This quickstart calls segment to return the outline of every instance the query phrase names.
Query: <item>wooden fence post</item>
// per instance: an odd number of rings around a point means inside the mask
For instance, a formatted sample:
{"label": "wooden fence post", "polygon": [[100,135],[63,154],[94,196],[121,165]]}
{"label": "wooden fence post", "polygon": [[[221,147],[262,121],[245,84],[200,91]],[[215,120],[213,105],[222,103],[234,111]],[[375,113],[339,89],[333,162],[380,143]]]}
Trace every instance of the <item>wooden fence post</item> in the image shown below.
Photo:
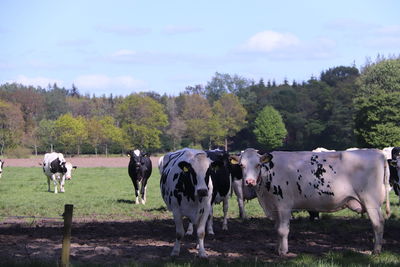
{"label": "wooden fence post", "polygon": [[65,267],[69,266],[70,249],[71,231],[72,222],[73,210],[73,205],[69,204],[66,204],[65,207],[63,216],[64,218],[64,229],[63,238],[62,249],[61,262],[61,266]]}

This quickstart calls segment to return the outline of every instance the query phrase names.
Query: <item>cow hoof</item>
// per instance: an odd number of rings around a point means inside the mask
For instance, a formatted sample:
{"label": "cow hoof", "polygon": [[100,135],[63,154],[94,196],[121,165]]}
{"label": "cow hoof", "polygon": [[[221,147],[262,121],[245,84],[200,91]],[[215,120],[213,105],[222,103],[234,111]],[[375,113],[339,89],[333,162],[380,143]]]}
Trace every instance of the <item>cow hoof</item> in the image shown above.
{"label": "cow hoof", "polygon": [[228,231],[228,228],[225,224],[222,228],[222,230],[227,231]]}

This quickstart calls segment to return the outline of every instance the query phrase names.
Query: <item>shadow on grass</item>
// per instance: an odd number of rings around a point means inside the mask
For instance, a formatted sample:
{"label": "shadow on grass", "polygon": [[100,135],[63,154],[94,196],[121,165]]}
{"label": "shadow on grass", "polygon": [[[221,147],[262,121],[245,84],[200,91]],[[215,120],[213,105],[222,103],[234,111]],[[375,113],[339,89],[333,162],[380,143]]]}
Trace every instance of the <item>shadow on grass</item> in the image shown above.
{"label": "shadow on grass", "polygon": [[134,204],[136,203],[132,200],[118,199],[117,202],[119,203]]}
{"label": "shadow on grass", "polygon": [[[370,221],[362,218],[323,218],[317,223],[310,223],[307,218],[291,220],[289,239],[289,251],[298,255],[293,258],[281,258],[275,253],[276,239],[273,222],[263,218],[251,218],[244,221],[234,218],[228,221],[229,231],[222,231],[222,218],[215,218],[214,223],[215,237],[205,236],[205,247],[209,257],[205,265],[209,264],[225,266],[230,265],[244,266],[245,265],[264,266],[269,264],[291,266],[297,265],[312,266],[320,265],[337,266],[365,266],[369,265],[390,266],[400,265],[400,224],[398,220],[387,220],[384,238],[383,255],[379,256],[368,255],[373,247],[373,236]],[[73,222],[71,245],[71,262],[73,266],[104,265],[135,266],[135,264],[157,266],[180,266],[203,266],[205,262],[196,260],[196,237],[185,237],[182,242],[181,253],[174,261],[169,257],[175,238],[175,226],[172,219],[154,220]],[[50,265],[28,265],[32,261],[58,262],[61,253],[62,233],[62,225],[49,222],[41,222],[36,225],[15,222],[11,224],[0,224],[0,259],[4,262],[8,259],[11,266],[52,266]],[[11,265],[22,261],[23,265]],[[163,208],[151,209],[158,210]]]}

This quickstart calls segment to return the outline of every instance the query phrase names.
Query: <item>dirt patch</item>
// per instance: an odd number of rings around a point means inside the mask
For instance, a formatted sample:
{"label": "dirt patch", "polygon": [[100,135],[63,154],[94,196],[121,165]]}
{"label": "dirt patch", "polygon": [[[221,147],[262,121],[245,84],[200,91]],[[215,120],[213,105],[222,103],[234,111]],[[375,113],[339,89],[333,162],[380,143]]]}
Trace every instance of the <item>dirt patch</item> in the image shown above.
{"label": "dirt patch", "polygon": [[[149,263],[169,262],[175,236],[175,226],[171,219],[146,221],[74,221],[72,229],[71,252],[71,263],[94,263],[112,265],[134,262]],[[373,237],[369,219],[340,219],[326,218],[330,223],[311,223],[306,219],[296,219],[291,222],[291,232],[289,236],[289,249],[293,254],[304,253],[319,255],[334,251],[354,251],[366,254],[371,253]],[[236,261],[257,261],[261,262],[280,261],[275,252],[276,235],[273,229],[273,223],[265,219],[255,218],[243,222],[237,219],[230,219],[229,224],[229,231],[221,231],[222,220],[217,219],[214,225],[216,236],[206,236],[205,245],[210,262],[221,261],[227,262]],[[28,224],[16,220],[0,222],[0,259],[13,259],[14,261],[29,262],[37,259],[50,262],[56,262],[60,259],[63,227],[63,221],[38,221]],[[384,250],[399,253],[400,249],[399,242],[400,238],[399,223],[393,220],[386,224]],[[186,237],[182,243],[181,254],[177,259],[191,261],[195,259],[197,254],[195,237]],[[335,225],[334,228],[325,229],[327,225]]]}

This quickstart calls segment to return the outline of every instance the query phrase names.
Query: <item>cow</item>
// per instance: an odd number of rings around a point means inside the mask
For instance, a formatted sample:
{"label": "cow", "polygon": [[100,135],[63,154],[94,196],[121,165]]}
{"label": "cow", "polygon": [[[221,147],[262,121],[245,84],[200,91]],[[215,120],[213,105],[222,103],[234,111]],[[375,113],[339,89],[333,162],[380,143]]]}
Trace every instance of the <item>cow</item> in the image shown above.
{"label": "cow", "polygon": [[128,169],[128,173],[132,181],[135,191],[135,203],[139,205],[139,185],[140,187],[140,202],[144,205],[146,202],[147,182],[152,172],[152,163],[149,157],[149,153],[143,153],[137,149],[135,150],[131,150],[127,153],[130,158]]}
{"label": "cow", "polygon": [[48,188],[48,192],[51,192],[50,187],[50,180],[52,180],[54,184],[54,193],[58,193],[58,182],[60,186],[60,192],[65,192],[64,183],[65,185],[65,180],[72,180],[72,169],[76,169],[78,167],[71,164],[71,163],[66,161],[62,153],[52,152],[50,153],[46,153],[44,156],[43,165],[42,163],[44,173],[47,177]]}
{"label": "cow", "polygon": [[[238,205],[239,209],[239,216],[242,220],[247,218],[244,206],[244,201],[246,200],[250,200],[258,197],[257,196],[257,195],[254,187],[248,187],[244,185],[244,183],[242,171],[241,167],[237,164],[232,164],[230,161],[230,171],[231,175],[233,192],[234,192],[237,198]],[[238,157],[241,154],[237,154]]]}
{"label": "cow", "polygon": [[387,158],[388,164],[389,162],[390,176],[390,184],[394,191],[397,196],[399,196],[399,202],[400,200],[400,178],[399,180],[400,174],[400,160],[399,162],[400,156],[400,147],[392,147],[388,148],[384,148],[383,150]]}
{"label": "cow", "polygon": [[0,178],[1,178],[3,170],[4,162],[4,160],[0,160]]}
{"label": "cow", "polygon": [[[207,233],[211,235],[215,235],[213,228],[213,208],[214,204],[223,203],[223,213],[224,213],[222,229],[224,230],[228,230],[227,222],[227,218],[229,205],[229,193],[231,188],[230,165],[229,159],[230,157],[229,153],[224,150],[218,149],[213,150],[209,150],[205,151],[208,157],[214,162],[218,162],[220,163],[218,168],[210,168],[209,173],[213,186],[213,191],[212,195],[210,215],[207,221]],[[190,222],[185,235],[191,235],[193,232],[193,226]]]}
{"label": "cow", "polygon": [[384,223],[381,207],[386,197],[386,214],[390,216],[389,187],[389,172],[386,159],[382,151],[373,149],[363,150],[331,152],[281,152],[277,151],[260,155],[255,149],[247,148],[238,159],[243,172],[243,176],[247,186],[255,186],[259,202],[266,214],[271,215],[275,221],[275,228],[278,234],[277,251],[280,256],[288,254],[288,238],[291,210],[309,210],[331,212],[347,208],[357,212],[367,212],[373,227],[374,237],[374,253],[381,253]]}
{"label": "cow", "polygon": [[204,247],[205,228],[206,222],[211,210],[211,203],[213,191],[213,185],[210,177],[209,170],[219,166],[210,159],[205,151],[187,148],[168,153],[159,159],[159,167],[161,176],[160,183],[161,195],[168,209],[173,213],[176,229],[176,240],[170,256],[178,256],[180,252],[180,241],[184,235],[183,217],[189,218],[190,222],[195,225],[197,229],[198,247],[198,256],[202,258],[207,257]]}

